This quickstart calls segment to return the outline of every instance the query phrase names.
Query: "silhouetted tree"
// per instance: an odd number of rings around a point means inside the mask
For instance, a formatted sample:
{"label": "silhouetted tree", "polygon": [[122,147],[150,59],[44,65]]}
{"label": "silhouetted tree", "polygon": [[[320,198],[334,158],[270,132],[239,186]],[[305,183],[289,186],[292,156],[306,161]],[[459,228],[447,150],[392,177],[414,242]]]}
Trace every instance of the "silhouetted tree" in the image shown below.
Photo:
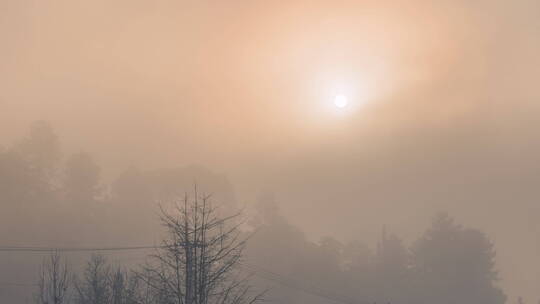
{"label": "silhouetted tree", "polygon": [[375,294],[378,287],[375,277],[376,272],[375,267],[375,256],[371,249],[365,244],[358,241],[353,241],[345,245],[342,257],[343,269],[343,276],[342,280],[348,291],[348,295],[361,299],[365,301],[369,300],[373,300],[376,298]]}
{"label": "silhouetted tree", "polygon": [[[295,285],[303,286],[300,288],[313,288],[340,293],[345,289],[341,271],[341,257],[344,246],[334,238],[324,238],[318,243],[309,241],[303,232],[287,220],[280,212],[274,197],[270,192],[260,196],[257,208],[257,213],[251,224],[257,232],[251,240],[247,249],[247,258],[254,264],[260,267],[271,270],[293,280]],[[326,303],[327,299],[300,292],[292,288],[287,288],[285,283],[285,288],[272,288],[272,299],[277,302],[288,303]],[[255,281],[262,286],[269,284],[266,280],[259,279]]]}
{"label": "silhouetted tree", "polygon": [[83,274],[82,278],[76,278],[75,280],[76,300],[78,304],[110,304],[112,293],[112,287],[110,283],[111,268],[108,266],[104,257],[100,255],[93,255],[87,264]]}
{"label": "silhouetted tree", "polygon": [[485,235],[479,231],[472,229],[467,229],[457,224],[447,214],[441,214],[434,219],[432,225],[420,239],[412,246],[412,255],[413,269],[415,273],[417,286],[415,291],[419,297],[417,302],[424,303],[468,303],[491,304],[504,303],[506,299],[502,291],[495,284],[497,280],[497,273],[495,269],[495,253],[493,245]]}
{"label": "silhouetted tree", "polygon": [[34,174],[45,180],[51,179],[56,172],[61,156],[59,141],[57,136],[52,127],[49,123],[43,121],[39,121],[32,124],[29,133],[19,144],[15,146],[13,150],[32,166],[31,167]]}
{"label": "silhouetted tree", "polygon": [[247,239],[242,237],[237,220],[238,215],[221,218],[206,196],[199,198],[196,191],[194,196],[191,200],[186,194],[183,200],[174,202],[173,211],[162,210],[161,222],[168,231],[168,235],[152,259],[139,275],[153,290],[160,303],[183,304],[243,304],[254,303],[261,300],[260,294],[252,294],[250,286],[245,278],[241,276],[238,268],[241,264],[242,256]]}
{"label": "silhouetted tree", "polygon": [[[0,241],[9,242],[33,239],[48,233],[49,229],[42,229],[47,224],[51,231],[55,229],[51,220],[52,214],[59,209],[56,204],[58,203],[56,189],[57,184],[55,178],[61,154],[60,155],[58,140],[50,125],[44,122],[39,122],[33,124],[28,136],[13,146],[0,153],[0,201],[4,207],[0,213],[0,219],[4,227],[0,231]],[[24,220],[27,225],[19,225]]]}
{"label": "silhouetted tree", "polygon": [[120,267],[116,267],[116,269],[111,272],[109,281],[111,293],[110,304],[142,304],[146,303],[144,300],[144,286],[142,286],[141,282],[135,275],[130,275]]}
{"label": "silhouetted tree", "polygon": [[61,304],[68,303],[68,289],[70,286],[70,279],[71,275],[67,265],[62,259],[58,252],[53,252],[43,263],[39,274],[38,285],[38,291],[35,298],[37,304]]}
{"label": "silhouetted tree", "polygon": [[408,273],[409,252],[400,238],[392,234],[387,234],[386,228],[383,228],[382,234],[377,246],[377,250],[374,259],[374,269],[373,278],[375,281],[375,290],[376,294],[375,299],[379,302],[407,302],[408,297],[407,293]]}
{"label": "silhouetted tree", "polygon": [[100,193],[99,182],[100,168],[94,161],[91,156],[85,153],[79,153],[71,156],[68,160],[66,164],[64,186],[64,190],[66,194],[66,198],[73,203],[87,203],[96,199]]}

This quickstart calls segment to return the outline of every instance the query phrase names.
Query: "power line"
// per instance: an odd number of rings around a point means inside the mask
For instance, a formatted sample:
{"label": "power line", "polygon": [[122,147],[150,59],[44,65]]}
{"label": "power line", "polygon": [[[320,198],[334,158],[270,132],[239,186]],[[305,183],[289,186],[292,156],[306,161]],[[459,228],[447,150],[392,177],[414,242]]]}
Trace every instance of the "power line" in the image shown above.
{"label": "power line", "polygon": [[149,249],[164,248],[161,246],[139,246],[117,247],[44,247],[22,246],[0,246],[0,252],[52,252],[56,251],[61,252],[74,252],[97,251],[117,251],[140,250]]}
{"label": "power line", "polygon": [[335,302],[343,303],[348,304],[358,304],[359,302],[355,299],[350,298],[325,289],[315,285],[306,286],[297,280],[265,269],[258,266],[253,265],[249,265],[245,263],[241,263],[241,266],[254,271],[256,275],[264,279],[274,281],[286,287],[304,292],[313,295],[331,300]]}
{"label": "power line", "polygon": [[[262,278],[276,282],[286,287],[333,301],[338,303],[349,304],[358,304],[358,301],[314,285],[306,286],[297,280],[274,272],[255,265],[243,262],[239,265],[254,272],[254,274]],[[25,246],[0,246],[0,252],[35,252],[39,253],[46,252],[80,252],[119,251],[142,250],[165,248],[165,246],[135,246],[113,247],[47,247]],[[36,284],[32,284],[0,282],[0,285],[25,287],[30,286],[36,286]]]}

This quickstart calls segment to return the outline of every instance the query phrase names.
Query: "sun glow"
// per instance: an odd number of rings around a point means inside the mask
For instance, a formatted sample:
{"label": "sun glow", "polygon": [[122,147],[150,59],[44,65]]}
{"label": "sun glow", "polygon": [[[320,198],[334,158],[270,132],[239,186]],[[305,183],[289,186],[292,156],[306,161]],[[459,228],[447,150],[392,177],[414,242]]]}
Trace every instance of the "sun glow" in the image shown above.
{"label": "sun glow", "polygon": [[348,103],[348,97],[342,94],[338,94],[340,95],[336,95],[334,99],[334,105],[339,108],[343,108],[347,107]]}

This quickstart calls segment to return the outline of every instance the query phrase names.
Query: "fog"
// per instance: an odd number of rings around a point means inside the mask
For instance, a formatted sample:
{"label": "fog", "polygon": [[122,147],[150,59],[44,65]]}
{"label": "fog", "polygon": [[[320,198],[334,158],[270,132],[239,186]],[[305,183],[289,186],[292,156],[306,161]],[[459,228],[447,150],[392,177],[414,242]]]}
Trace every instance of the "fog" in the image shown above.
{"label": "fog", "polygon": [[[259,245],[248,254],[270,269],[290,271],[286,253],[274,255],[285,260],[263,260],[264,240],[278,244],[281,235],[299,235],[295,245],[306,250],[326,236],[345,244],[358,240],[375,251],[383,230],[402,239],[406,247],[414,246],[439,212],[446,212],[460,224],[483,232],[494,244],[500,286],[511,304],[521,297],[529,304],[540,301],[540,238],[539,208],[540,102],[540,2],[533,0],[507,1],[288,1],[74,1],[5,1],[0,2],[0,161],[2,221],[1,246],[87,247],[152,245],[159,241],[156,200],[190,191],[195,183],[205,192],[212,192],[228,211],[242,209],[249,220],[278,229],[252,241]],[[21,196],[34,186],[11,155],[34,155],[35,151],[50,151],[52,193],[62,192],[61,198]],[[30,283],[42,255],[0,253],[0,281]],[[0,302],[27,303],[33,292],[7,285],[0,287]],[[350,98],[350,106],[341,111],[334,108],[331,99],[342,89]],[[81,184],[96,186],[95,193],[72,197],[67,189],[76,189]],[[276,297],[284,303],[314,302],[278,291]],[[55,140],[35,143],[40,134],[55,134]],[[84,172],[82,180],[68,168],[78,168]],[[51,203],[35,205],[40,200]]]}

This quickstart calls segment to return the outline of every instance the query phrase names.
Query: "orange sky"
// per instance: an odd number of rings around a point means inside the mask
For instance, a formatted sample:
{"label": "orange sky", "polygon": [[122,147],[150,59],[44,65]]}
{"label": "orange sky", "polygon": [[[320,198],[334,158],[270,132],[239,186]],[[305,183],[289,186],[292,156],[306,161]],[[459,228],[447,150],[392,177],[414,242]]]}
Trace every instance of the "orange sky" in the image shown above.
{"label": "orange sky", "polygon": [[[487,232],[497,243],[504,285],[511,296],[523,295],[535,301],[538,297],[540,243],[530,242],[540,233],[540,226],[523,219],[537,203],[538,131],[540,60],[540,4],[533,0],[509,1],[289,1],[74,1],[1,1],[0,6],[0,134],[4,146],[22,135],[32,120],[46,119],[56,127],[67,151],[85,150],[93,153],[110,177],[131,164],[146,168],[197,163],[227,174],[237,188],[240,199],[249,203],[261,190],[275,190],[290,218],[313,236],[328,234],[348,239],[351,229],[364,231],[366,237],[375,235],[384,221],[407,239],[418,234],[435,211],[445,210]],[[330,105],[336,86],[346,86],[351,94],[351,107],[342,116]],[[330,217],[331,227],[319,224]],[[486,209],[494,212],[486,218]]]}

